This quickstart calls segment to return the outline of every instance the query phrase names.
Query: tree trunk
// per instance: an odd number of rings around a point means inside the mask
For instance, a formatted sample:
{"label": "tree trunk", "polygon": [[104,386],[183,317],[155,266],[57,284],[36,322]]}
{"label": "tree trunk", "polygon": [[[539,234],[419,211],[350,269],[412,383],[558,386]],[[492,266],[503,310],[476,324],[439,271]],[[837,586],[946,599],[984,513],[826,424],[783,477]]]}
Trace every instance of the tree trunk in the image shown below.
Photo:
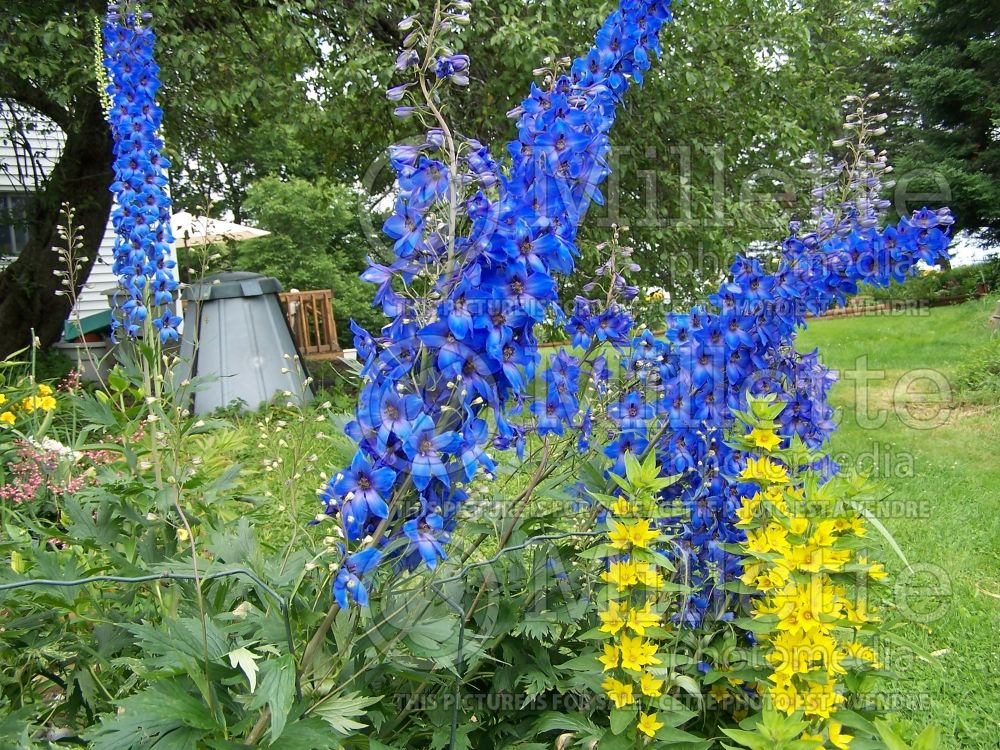
{"label": "tree trunk", "polygon": [[112,205],[112,196],[109,190],[113,177],[113,142],[95,86],[79,91],[71,109],[72,117],[64,148],[57,163],[31,207],[29,241],[17,259],[0,274],[0,359],[30,344],[32,331],[45,347],[60,339],[65,321],[71,310],[70,297],[56,294],[61,288],[61,278],[55,274],[63,265],[53,246],[59,240],[56,230],[62,205],[67,203],[76,211],[76,223],[84,226],[82,253],[87,259],[77,278],[81,284],[86,281],[97,257]]}

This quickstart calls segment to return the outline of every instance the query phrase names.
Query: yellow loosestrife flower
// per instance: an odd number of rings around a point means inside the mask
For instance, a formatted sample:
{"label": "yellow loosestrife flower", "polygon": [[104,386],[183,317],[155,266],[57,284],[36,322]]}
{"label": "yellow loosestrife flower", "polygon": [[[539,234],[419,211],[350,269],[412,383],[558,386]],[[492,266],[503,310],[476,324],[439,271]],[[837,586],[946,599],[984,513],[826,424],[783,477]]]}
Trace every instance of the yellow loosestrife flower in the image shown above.
{"label": "yellow loosestrife flower", "polygon": [[647,628],[654,627],[660,622],[660,615],[652,611],[652,603],[647,603],[642,608],[629,610],[627,621],[627,627],[640,636],[644,636]]}
{"label": "yellow loosestrife flower", "polygon": [[657,538],[659,532],[650,528],[650,521],[641,519],[632,524],[622,523],[610,518],[608,522],[609,528],[609,538],[612,544],[616,549],[623,550],[632,547],[643,549],[647,549],[650,541]]}
{"label": "yellow loosestrife flower", "polygon": [[848,750],[854,737],[843,732],[843,726],[840,722],[834,721],[829,721],[829,738],[832,745],[839,750]]}
{"label": "yellow loosestrife flower", "polygon": [[617,634],[626,624],[626,610],[620,607],[616,601],[609,601],[607,610],[599,613],[599,617],[602,623],[600,630],[613,635]]}
{"label": "yellow loosestrife flower", "polygon": [[634,704],[635,700],[633,692],[633,685],[630,683],[621,682],[613,678],[609,678],[603,682],[601,686],[609,697],[619,709]]}
{"label": "yellow loosestrife flower", "polygon": [[640,682],[640,690],[642,694],[648,697],[655,698],[662,696],[662,689],[665,681],[661,679],[657,679],[647,672],[642,675]]}
{"label": "yellow loosestrife flower", "polygon": [[638,724],[638,730],[649,737],[654,737],[657,731],[665,725],[657,720],[657,714],[652,714],[640,713],[640,718]]}
{"label": "yellow loosestrife flower", "polygon": [[15,424],[16,418],[14,414],[10,411],[5,411],[0,414],[0,425],[11,426]]}
{"label": "yellow loosestrife flower", "polygon": [[638,581],[636,569],[636,564],[632,561],[618,561],[610,563],[609,570],[602,573],[601,577],[605,582],[615,586],[620,589],[626,589],[636,585]]}
{"label": "yellow loosestrife flower", "polygon": [[754,428],[751,432],[749,436],[756,447],[764,449],[769,452],[775,448],[783,439],[779,436],[771,429],[766,429]]}
{"label": "yellow loosestrife flower", "polygon": [[604,654],[599,657],[599,661],[604,665],[604,672],[614,669],[618,666],[620,659],[620,652],[617,646],[613,644],[604,644]]}
{"label": "yellow loosestrife flower", "polygon": [[620,645],[621,657],[621,665],[624,669],[637,672],[641,672],[645,666],[660,664],[661,660],[656,657],[657,647],[655,643],[647,642],[640,636],[631,637],[623,634]]}
{"label": "yellow loosestrife flower", "polygon": [[746,466],[740,476],[741,481],[761,481],[773,484],[785,484],[789,482],[788,469],[766,457],[749,458]]}
{"label": "yellow loosestrife flower", "polygon": [[627,498],[619,497],[615,501],[611,507],[611,511],[615,516],[622,517],[632,516],[636,511],[636,507]]}

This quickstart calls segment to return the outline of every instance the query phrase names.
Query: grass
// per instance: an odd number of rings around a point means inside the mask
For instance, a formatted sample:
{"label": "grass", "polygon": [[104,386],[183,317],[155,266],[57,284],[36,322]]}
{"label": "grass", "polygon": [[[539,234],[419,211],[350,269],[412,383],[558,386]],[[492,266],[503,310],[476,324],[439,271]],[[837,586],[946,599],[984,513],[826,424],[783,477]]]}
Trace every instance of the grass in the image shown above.
{"label": "grass", "polygon": [[[995,298],[898,317],[862,317],[816,321],[801,338],[800,350],[819,346],[827,365],[848,375],[862,362],[880,375],[863,386],[846,378],[834,387],[831,399],[840,412],[841,424],[831,448],[844,464],[866,457],[890,497],[883,521],[916,569],[929,571],[910,580],[917,584],[936,578],[943,584],[936,596],[919,596],[896,564],[897,586],[889,597],[887,616],[922,654],[923,658],[891,644],[886,649],[889,665],[901,678],[891,686],[900,713],[917,724],[936,723],[943,731],[945,748],[978,749],[997,748],[1000,735],[1000,492],[1000,404],[961,405],[951,401],[945,413],[934,415],[943,404],[926,401],[934,383],[951,383],[965,360],[991,339],[985,324],[996,303]],[[905,393],[902,384],[917,370],[925,379],[914,381]],[[884,411],[884,425],[871,418],[878,409]],[[933,616],[926,622],[903,610]]]}

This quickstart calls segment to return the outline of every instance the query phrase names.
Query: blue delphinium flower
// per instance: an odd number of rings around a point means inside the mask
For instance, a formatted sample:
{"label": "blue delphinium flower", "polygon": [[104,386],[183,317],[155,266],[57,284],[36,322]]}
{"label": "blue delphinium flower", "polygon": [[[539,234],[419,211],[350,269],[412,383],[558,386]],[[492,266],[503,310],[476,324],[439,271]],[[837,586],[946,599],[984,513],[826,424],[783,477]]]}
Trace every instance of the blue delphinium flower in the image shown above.
{"label": "blue delphinium flower", "polygon": [[[376,302],[391,319],[379,336],[353,327],[364,379],[358,411],[346,430],[365,456],[367,467],[385,467],[397,472],[391,490],[376,493],[386,504],[389,518],[378,543],[405,569],[440,559],[436,517],[445,533],[452,528],[465,493],[458,485],[494,468],[487,449],[513,449],[522,456],[529,433],[558,435],[590,424],[593,417],[580,413],[579,360],[563,352],[545,372],[546,394],[536,401],[528,391],[540,359],[533,327],[550,315],[558,296],[555,275],[571,273],[577,256],[577,231],[590,202],[603,200],[599,187],[607,176],[608,135],[619,102],[633,80],[638,81],[658,48],[656,37],[669,15],[667,0],[624,0],[605,22],[585,66],[576,65],[547,91],[533,85],[531,94],[516,112],[518,138],[507,149],[512,161],[505,174],[483,143],[435,128],[419,143],[393,147],[389,154],[398,189],[393,209],[383,226],[395,257],[385,262],[372,262],[362,277],[377,287]],[[468,83],[469,58],[438,48],[425,58],[410,48],[396,61],[399,70],[417,69],[427,86]],[[629,341],[631,320],[623,307],[589,313],[582,337],[621,346]],[[421,86],[394,86],[389,95],[405,116],[424,109],[417,96]],[[372,532],[372,512],[351,508],[353,521],[344,525],[352,537]],[[595,385],[606,389],[606,362],[594,376]],[[396,553],[400,536],[419,552]],[[417,292],[410,283],[430,279],[428,292]],[[441,220],[450,215],[463,217],[461,223]],[[491,438],[486,425],[497,425]]]}
{"label": "blue delphinium flower", "polygon": [[[669,347],[659,369],[664,392],[657,411],[670,427],[656,446],[666,472],[681,472],[684,479],[667,492],[680,495],[691,515],[680,536],[686,567],[697,590],[684,610],[683,621],[697,626],[706,615],[725,616],[732,606],[732,596],[719,586],[740,574],[739,559],[723,550],[719,544],[745,539],[734,517],[742,495],[729,478],[738,475],[743,457],[726,444],[724,435],[733,422],[732,411],[747,409],[746,394],[773,394],[787,405],[779,418],[781,435],[799,437],[809,448],[821,448],[835,427],[827,396],[835,377],[819,361],[816,353],[800,354],[793,345],[797,330],[805,324],[807,314],[815,314],[844,301],[860,281],[884,286],[909,274],[918,257],[933,263],[947,257],[949,215],[943,212],[921,212],[879,232],[867,215],[848,214],[841,221],[827,220],[825,236],[798,233],[798,226],[783,244],[783,259],[777,270],[769,275],[753,259],[737,258],[730,277],[711,298],[714,309],[695,308],[689,315],[670,314],[666,337]],[[613,459],[619,449],[616,442],[608,450]],[[621,405],[611,410],[620,419]]]}
{"label": "blue delphinium flower", "polygon": [[375,548],[367,548],[348,556],[334,579],[333,588],[333,594],[340,607],[347,609],[350,598],[362,606],[368,606],[369,594],[364,578],[377,568],[382,558],[382,552]]}
{"label": "blue delphinium flower", "polygon": [[387,466],[377,467],[370,462],[363,452],[359,451],[348,468],[338,477],[334,485],[334,491],[350,503],[354,513],[363,525],[369,515],[382,519],[388,518],[388,508],[386,498],[391,490],[397,473]]}
{"label": "blue delphinium flower", "polygon": [[172,312],[177,285],[173,270],[176,262],[171,258],[170,199],[165,190],[168,160],[162,156],[163,142],[157,135],[162,122],[162,112],[155,99],[159,87],[158,68],[153,58],[154,34],[148,24],[149,14],[138,14],[131,8],[111,5],[103,26],[104,62],[110,82],[107,89],[111,99],[109,117],[114,143],[114,162],[115,180],[111,187],[116,199],[111,219],[115,234],[113,270],[119,280],[119,288],[113,299],[120,313],[112,318],[112,336],[117,340],[122,336],[135,337],[141,333],[145,321],[151,320],[162,342],[177,338],[181,319]]}

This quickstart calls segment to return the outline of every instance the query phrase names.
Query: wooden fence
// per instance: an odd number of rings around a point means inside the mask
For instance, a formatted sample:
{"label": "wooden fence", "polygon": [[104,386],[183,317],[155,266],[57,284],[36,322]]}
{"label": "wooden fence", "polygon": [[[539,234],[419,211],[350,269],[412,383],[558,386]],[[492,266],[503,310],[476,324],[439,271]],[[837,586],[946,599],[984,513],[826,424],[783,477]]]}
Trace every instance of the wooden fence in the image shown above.
{"label": "wooden fence", "polygon": [[317,290],[319,291],[286,292],[279,295],[295,342],[302,357],[308,359],[333,360],[342,357],[342,351],[338,343],[336,326],[333,314],[333,295],[331,290]]}

